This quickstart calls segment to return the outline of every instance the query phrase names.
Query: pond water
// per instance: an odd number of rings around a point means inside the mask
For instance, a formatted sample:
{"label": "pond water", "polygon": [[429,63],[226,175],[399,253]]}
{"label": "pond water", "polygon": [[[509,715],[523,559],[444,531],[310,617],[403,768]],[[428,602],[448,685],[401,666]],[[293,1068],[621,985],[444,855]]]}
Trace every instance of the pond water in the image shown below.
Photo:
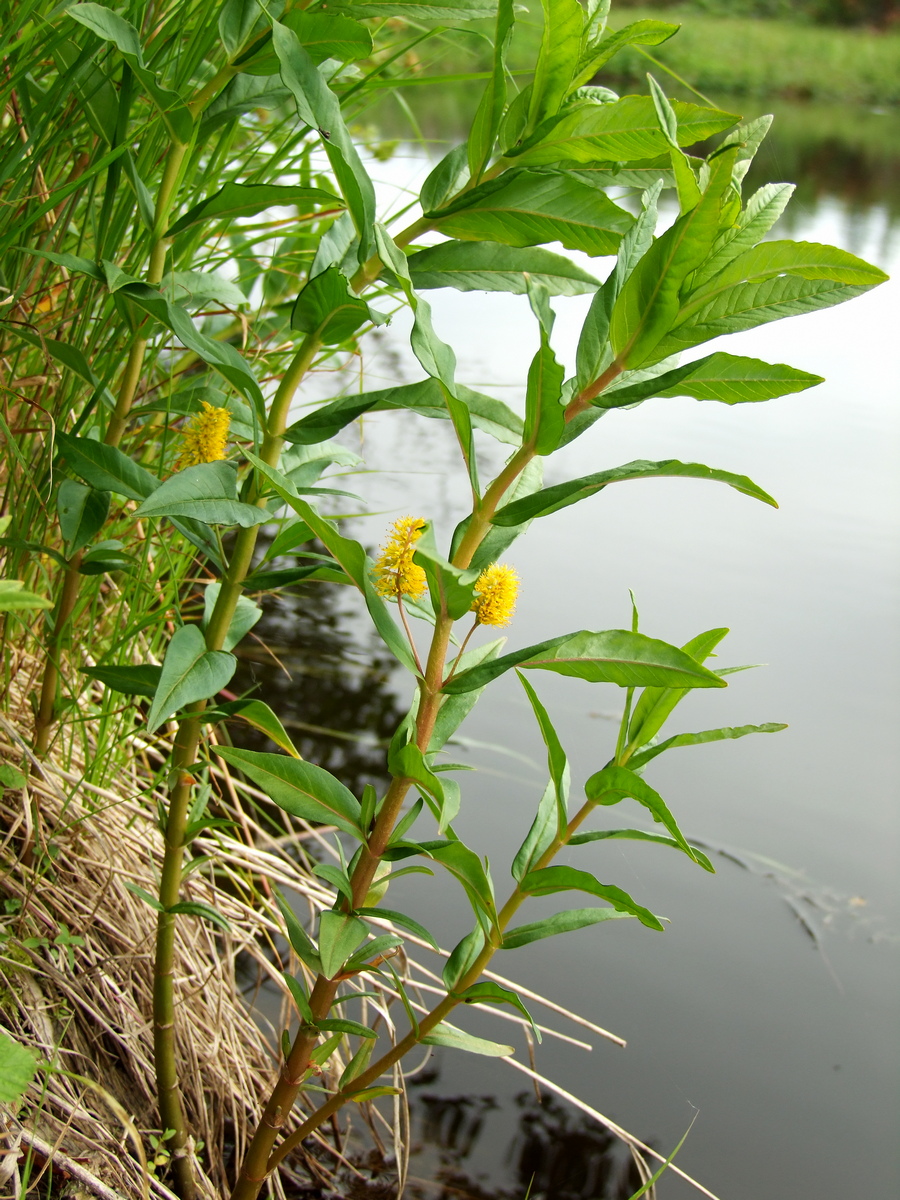
{"label": "pond water", "polygon": [[[511,647],[571,630],[628,627],[633,588],[644,632],[680,644],[704,628],[730,626],[718,662],[770,664],[732,677],[727,691],[699,691],[682,704],[670,732],[783,720],[787,732],[673,752],[647,769],[688,835],[708,848],[719,873],[713,877],[657,846],[620,843],[582,847],[567,860],[617,884],[672,922],[662,935],[625,920],[503,954],[497,969],[628,1040],[627,1049],[592,1037],[593,1051],[546,1039],[535,1051],[536,1069],[666,1154],[697,1117],[676,1162],[723,1200],[830,1200],[899,1194],[900,942],[898,763],[900,428],[895,346],[900,328],[900,285],[893,281],[844,306],[721,340],[713,346],[824,374],[826,383],[801,395],[735,408],[686,400],[651,400],[632,412],[614,412],[546,464],[551,483],[639,458],[680,458],[748,475],[780,501],[778,512],[718,484],[655,479],[613,489],[536,523],[505,555],[523,577]],[[625,1160],[590,1121],[548,1095],[539,1107],[526,1077],[496,1060],[438,1051],[414,1085],[415,1178],[408,1195],[523,1198],[533,1174],[532,1200],[601,1200],[629,1196]],[[407,700],[407,686],[373,645],[347,593],[320,588],[276,604],[265,630],[294,679],[245,664],[266,699],[300,731],[303,751],[356,786],[380,775],[378,740],[387,736]],[[781,106],[790,136],[779,144],[777,124],[756,180],[790,178],[806,166],[786,236],[841,245],[891,271],[900,268],[900,232],[895,222],[898,156],[884,161],[885,124],[897,132],[894,116],[861,113],[835,130],[819,112],[804,143],[803,109]],[[520,685],[508,677],[497,683],[462,730],[454,756],[478,768],[465,776],[459,834],[490,860],[499,895],[546,780],[543,747]],[[376,515],[352,520],[352,535],[375,547],[390,521],[411,511],[429,516],[445,539],[465,511],[465,489],[446,425],[381,413],[343,438],[373,473],[344,479]],[[459,380],[518,405],[538,334],[524,297],[443,290],[430,293],[436,330],[457,349]],[[530,678],[554,718],[573,763],[573,793],[613,750],[621,690],[535,673]],[[304,395],[309,402],[358,388],[420,378],[403,315],[370,339],[361,368],[316,376]],[[413,875],[392,885],[390,906],[412,912],[447,946],[470,926],[466,901]],[[429,167],[421,147],[401,146],[392,160],[372,165],[387,198],[419,183]],[[556,353],[571,367],[588,296],[554,300]],[[472,1012],[466,1028],[504,1041],[511,1027]],[[675,1200],[698,1193],[669,1175],[659,1195]],[[484,443],[483,475],[503,461],[497,445]],[[368,744],[321,733],[368,731]],[[548,1022],[575,1036],[585,1033],[559,1016]],[[515,1036],[517,1058],[529,1062],[523,1039]],[[538,901],[527,921],[554,909]]]}

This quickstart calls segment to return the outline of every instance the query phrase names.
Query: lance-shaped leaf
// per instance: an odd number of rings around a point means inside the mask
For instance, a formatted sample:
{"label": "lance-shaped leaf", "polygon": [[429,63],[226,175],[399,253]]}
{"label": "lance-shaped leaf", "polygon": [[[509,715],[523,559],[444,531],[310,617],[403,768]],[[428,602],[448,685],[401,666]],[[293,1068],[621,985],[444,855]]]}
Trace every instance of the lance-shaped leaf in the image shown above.
{"label": "lance-shaped leaf", "polygon": [[426,1035],[419,1039],[422,1044],[440,1046],[462,1050],[472,1053],[490,1057],[508,1057],[515,1053],[511,1045],[500,1044],[465,1033],[449,1023],[445,1021],[437,1025]]}
{"label": "lance-shaped leaf", "polygon": [[[312,13],[299,10],[291,10],[283,13],[282,22],[296,33],[301,43],[317,65],[328,59],[335,59],[341,62],[355,62],[370,56],[373,48],[371,33],[357,21],[329,12]],[[240,61],[241,71],[253,74],[273,74],[279,70],[278,60],[270,44],[264,44],[262,49],[248,58],[244,55]]]}
{"label": "lance-shaped leaf", "polygon": [[169,133],[175,140],[183,144],[190,141],[193,125],[193,119],[190,110],[178,94],[162,86],[153,71],[147,68],[144,60],[138,31],[131,23],[104,6],[94,3],[83,3],[71,6],[67,11],[69,15],[103,39],[113,43],[131,68],[158,109]]}
{"label": "lance-shaped leaf", "polygon": [[37,1071],[37,1058],[31,1050],[15,1042],[5,1032],[0,1032],[0,1103],[11,1104],[18,1101],[27,1089]]}
{"label": "lance-shaped leaf", "polygon": [[53,602],[49,599],[24,589],[24,582],[19,580],[2,580],[0,584],[0,612],[5,612],[29,609],[48,609],[53,607]]}
{"label": "lance-shaped leaf", "polygon": [[[256,624],[262,616],[262,608],[246,596],[240,595],[222,644],[224,650],[232,650]],[[221,583],[215,582],[207,585],[204,591],[204,603],[203,628],[206,630],[212,618],[221,590]]]}
{"label": "lance-shaped leaf", "polygon": [[[567,160],[577,163],[624,162],[651,158],[667,152],[668,144],[659,126],[652,99],[641,96],[627,96],[613,103],[580,102],[563,109],[562,113],[542,123],[520,148],[508,151],[508,155],[530,165],[555,165]],[[672,105],[678,118],[678,137],[680,146],[689,146],[735,124],[739,119],[736,115],[713,109],[677,101]]]}
{"label": "lance-shaped leaf", "polygon": [[[633,710],[629,726],[629,748],[644,745],[655,736],[668,717],[687,692],[683,688],[649,687],[644,689]],[[728,632],[726,627],[718,627],[703,632],[693,638],[681,648],[699,662],[704,663],[713,653],[716,647]]]}
{"label": "lance-shaped leaf", "polygon": [[361,917],[373,917],[388,920],[406,929],[417,937],[423,940],[437,950],[438,946],[433,937],[427,929],[408,915],[394,910],[384,908],[380,907],[363,907],[356,909],[356,914]]}
{"label": "lance-shaped leaf", "polygon": [[531,684],[521,673],[517,672],[520,681],[525,691],[540,728],[542,738],[547,749],[547,761],[556,801],[557,819],[556,834],[561,837],[567,825],[567,806],[570,775],[567,757],[550,717]]}
{"label": "lance-shaped leaf", "polygon": [[700,265],[709,252],[722,224],[722,210],[731,192],[731,173],[738,149],[733,148],[714,158],[710,166],[709,181],[699,202],[676,220],[648,250],[624,284],[612,312],[609,331],[610,342],[618,363],[627,368],[634,368],[649,360],[655,348],[669,331],[678,317],[681,290],[690,272]]}
{"label": "lance-shaped leaf", "polygon": [[289,479],[251,453],[247,453],[247,457],[278,495],[287,502],[312,530],[363,594],[368,609],[379,635],[398,660],[412,672],[418,671],[407,643],[388,612],[384,602],[377,594],[371,579],[372,564],[360,543],[341,535],[333,523],[320,515],[316,509],[302,498]]}
{"label": "lance-shaped leaf", "polygon": [[112,690],[127,695],[136,695],[152,699],[156,694],[160,681],[161,667],[153,665],[110,665],[89,668],[81,668],[80,672],[88,677],[99,681]]}
{"label": "lance-shaped leaf", "polygon": [[434,535],[433,527],[429,522],[416,543],[413,561],[425,570],[431,602],[436,615],[445,614],[455,621],[471,610],[474,597],[474,586],[479,574],[478,570],[462,570],[452,565],[438,550]]}
{"label": "lance-shaped leaf", "polygon": [[159,684],[147,718],[148,732],[152,732],[166,719],[184,707],[197,701],[209,699],[227,685],[236,670],[236,659],[230,653],[208,650],[204,637],[198,625],[187,625],[177,629],[168,645],[163,663]]}
{"label": "lance-shaped leaf", "polygon": [[624,796],[634,799],[651,813],[655,821],[662,823],[685,854],[697,861],[692,848],[682,834],[674,818],[661,796],[642,779],[627,768],[613,765],[604,768],[589,778],[585,785],[586,798],[596,804],[607,806],[618,803]]}
{"label": "lance-shaped leaf", "polygon": [[[491,526],[473,556],[471,564],[473,568],[483,569],[501,558],[507,548],[529,528],[529,521],[513,526]],[[514,500],[534,493],[539,489],[543,479],[543,464],[541,458],[534,458],[500,499],[502,504],[510,503]],[[453,544],[454,552],[468,528],[471,517],[466,517],[454,531]]]}
{"label": "lance-shaped leaf", "polygon": [[444,817],[445,796],[443,782],[429,767],[422,752],[415,742],[409,741],[402,745],[395,745],[396,736],[389,749],[388,766],[391,774],[398,778],[405,778],[414,782],[427,800],[434,815],[441,823],[441,833],[446,825],[457,813]]}
{"label": "lance-shaped leaf", "polygon": [[257,380],[246,361],[230,343],[211,339],[199,331],[184,308],[167,300],[157,289],[146,284],[127,281],[115,290],[172,331],[184,346],[217,371],[240,392],[255,405],[258,415],[265,413],[265,402]]}
{"label": "lance-shaped leaf", "polygon": [[293,185],[259,184],[244,184],[229,182],[211,196],[195,205],[180,217],[166,232],[166,238],[173,237],[198,222],[211,226],[228,222],[237,217],[248,217],[274,207],[290,206],[300,208],[300,214],[293,219],[299,221],[315,219],[319,214],[316,208],[342,209],[345,205],[341,198],[323,189]]}
{"label": "lance-shaped leaf", "polygon": [[223,720],[240,719],[264,734],[279,747],[295,758],[301,757],[278,717],[267,704],[257,699],[246,698],[219,705],[212,712],[205,714],[212,720]]}
{"label": "lance-shaped leaf", "polygon": [[345,961],[344,968],[345,972],[369,970],[376,970],[381,963],[390,953],[403,945],[403,939],[395,934],[385,934],[366,942],[353,954]]}
{"label": "lance-shaped leaf", "polygon": [[308,281],[297,297],[291,315],[291,328],[314,336],[327,345],[334,345],[346,341],[366,322],[382,323],[386,319],[372,312],[367,304],[353,292],[347,279],[336,266],[332,266]]}
{"label": "lance-shaped leaf", "polygon": [[484,865],[476,853],[459,840],[442,841],[438,840],[422,843],[420,848],[457,878],[466,893],[481,924],[486,917],[489,927],[495,927],[497,917],[492,885]]}
{"label": "lance-shaped leaf", "polygon": [[628,893],[613,885],[603,884],[590,873],[566,866],[555,866],[532,871],[519,883],[520,891],[526,894],[539,895],[549,895],[568,890],[582,891],[606,900],[618,911],[638,918],[646,927],[659,931],[663,930],[662,921],[647,909],[636,903]]}
{"label": "lance-shaped leaf", "polygon": [[573,74],[581,48],[584,14],[578,0],[542,0],[543,16],[542,38],[531,89],[527,122],[528,132],[543,120],[557,113],[570,89]]}
{"label": "lance-shaped leaf", "polygon": [[[474,689],[462,694],[446,697],[442,703],[437,716],[428,750],[429,754],[434,754],[443,747],[458,729],[474,706],[482,689]],[[461,673],[481,662],[496,658],[505,642],[505,638],[501,638],[466,651],[457,665]],[[450,671],[455,671],[457,666],[455,662],[450,665]]]}
{"label": "lance-shaped leaf", "polygon": [[[338,98],[329,88],[314,62],[292,30],[276,21],[273,25],[273,44],[281,66],[281,77],[294,96],[300,118],[319,132],[336,180],[350,212],[360,238],[359,261],[364,261],[371,254],[375,207],[374,188],[357,152],[344,122]],[[359,6],[354,5],[353,16],[363,16]]]}
{"label": "lance-shaped leaf", "polygon": [[[407,409],[429,418],[450,419],[444,390],[437,379],[428,378],[419,382],[340,398],[325,405],[297,421],[285,431],[285,440],[296,444],[313,445],[331,437],[366,412]],[[522,419],[501,401],[457,384],[457,396],[468,409],[472,425],[504,443],[519,446],[522,439]]]}
{"label": "lance-shaped leaf", "polygon": [[72,470],[93,487],[103,491],[113,492],[133,500],[141,501],[152,493],[159,482],[153,475],[116,448],[91,439],[58,433],[57,444],[60,453]]}
{"label": "lance-shaped leaf", "polygon": [[444,3],[427,0],[329,0],[328,11],[341,12],[360,18],[400,17],[413,21],[437,21],[441,22],[477,20],[492,17],[496,7],[496,0],[450,0]]}
{"label": "lance-shaped leaf", "polygon": [[725,686],[725,681],[683,651],[662,641],[623,630],[611,630],[600,632],[581,631],[522,649],[475,667],[461,674],[443,687],[446,693],[453,694],[482,686],[516,665],[524,669],[544,669],[581,678],[589,682],[609,682],[624,686],[655,686],[683,688]]}
{"label": "lance-shaped leaf", "polygon": [[70,554],[74,554],[88,544],[100,529],[108,516],[110,504],[110,492],[97,490],[73,480],[63,480],[59,488],[57,508],[61,531]]}
{"label": "lance-shaped leaf", "polygon": [[319,954],[322,964],[323,974],[329,979],[334,977],[367,935],[368,931],[364,922],[351,915],[334,911],[325,910],[320,915],[319,938]]}
{"label": "lance-shaped leaf", "polygon": [[655,19],[643,19],[626,26],[622,29],[585,47],[577,66],[572,83],[573,88],[579,87],[593,78],[610,59],[622,49],[630,45],[659,45],[668,40],[679,30],[680,26]]}
{"label": "lance-shaped leaf", "polygon": [[316,947],[298,920],[295,913],[281,893],[276,889],[274,895],[284,920],[289,941],[296,954],[315,974],[320,974],[322,970],[322,964]]}
{"label": "lance-shaped leaf", "polygon": [[661,477],[679,477],[723,482],[740,492],[777,508],[776,501],[747,477],[693,463],[683,463],[677,460],[665,460],[661,462],[636,461],[622,466],[554,486],[518,500],[498,511],[491,520],[498,525],[516,525],[523,521],[546,515],[593,495],[612,483],[635,479]]}
{"label": "lance-shaped leaf", "polygon": [[637,403],[649,397],[689,396],[699,400],[713,400],[728,404],[763,401],[804,390],[824,381],[822,377],[782,364],[770,364],[757,359],[718,352],[650,378],[603,391],[592,403],[597,407],[607,409]]}
{"label": "lance-shaped leaf", "polygon": [[636,914],[611,908],[589,908],[564,911],[539,921],[516,927],[504,933],[500,949],[514,949],[551,936],[576,930],[609,920],[632,917]]}
{"label": "lance-shaped leaf", "polygon": [[786,207],[795,189],[795,185],[786,183],[766,184],[752,195],[732,226],[721,231],[714,243],[710,254],[693,275],[693,286],[698,287],[713,277],[732,260],[758,243],[769,231],[779,218]]}
{"label": "lance-shaped leaf", "polygon": [[178,517],[194,519],[210,525],[237,525],[251,527],[265,522],[271,516],[266,509],[244,503],[238,500],[236,467],[226,462],[210,462],[188,467],[165,480],[137,509],[135,515],[139,517]]}
{"label": "lance-shaped leaf", "polygon": [[551,454],[559,444],[565,428],[565,412],[561,400],[564,369],[557,360],[550,345],[547,331],[542,327],[540,332],[541,344],[529,368],[526,392],[526,414],[523,441],[534,446],[535,454],[543,456]]}
{"label": "lance-shaped leaf", "polygon": [[418,289],[450,287],[463,291],[502,291],[525,295],[529,277],[543,284],[551,295],[573,295],[593,292],[600,286],[598,280],[562,256],[539,247],[516,247],[488,241],[448,241],[414,253],[407,261],[413,284]]}
{"label": "lance-shaped leaf", "polygon": [[541,1043],[542,1039],[540,1032],[533,1018],[521,999],[517,994],[493,981],[482,981],[471,986],[459,993],[455,993],[455,997],[462,1000],[467,1004],[508,1004],[518,1009],[529,1022],[537,1042]]}
{"label": "lance-shaped leaf", "polygon": [[759,725],[748,725],[737,727],[724,727],[700,732],[675,735],[656,745],[631,757],[630,762],[632,769],[640,768],[660,754],[672,748],[705,744],[711,742],[741,738],[750,734],[779,732],[789,727],[783,723],[766,723]]}
{"label": "lance-shaped leaf", "polygon": [[467,142],[467,162],[470,174],[477,181],[490,159],[499,129],[507,95],[506,57],[515,21],[515,12],[513,0],[498,0],[496,7],[496,17],[493,44],[491,73],[475,115]]}
{"label": "lance-shaped leaf", "polygon": [[304,987],[299,980],[287,973],[282,973],[285,982],[303,1021],[311,1025],[315,1022]]}
{"label": "lance-shaped leaf", "polygon": [[516,854],[511,867],[511,875],[518,882],[530,871],[534,869],[557,835],[559,828],[557,790],[551,779],[544,791],[534,820],[525,839]]}
{"label": "lance-shaped leaf", "polygon": [[221,746],[214,750],[218,756],[239,769],[280,807],[289,813],[305,820],[334,825],[357,838],[363,837],[359,825],[359,803],[350,791],[327,771],[313,764],[276,754],[256,752]]}
{"label": "lance-shaped leaf", "polygon": [[515,169],[464,194],[452,205],[436,216],[435,225],[441,232],[455,239],[498,242],[519,248],[558,241],[567,248],[596,256],[614,254],[622,236],[633,223],[634,218],[608,198],[588,177],[575,172],[542,167]]}

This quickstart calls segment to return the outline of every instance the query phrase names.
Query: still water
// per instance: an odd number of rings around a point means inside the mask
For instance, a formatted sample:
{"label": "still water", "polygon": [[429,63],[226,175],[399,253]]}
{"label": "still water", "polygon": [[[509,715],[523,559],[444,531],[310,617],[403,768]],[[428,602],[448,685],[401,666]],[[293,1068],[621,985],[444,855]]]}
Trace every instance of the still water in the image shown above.
{"label": "still water", "polygon": [[[898,567],[900,408],[895,361],[900,325],[900,283],[891,282],[844,306],[720,340],[714,347],[824,374],[822,387],[765,404],[735,406],[667,399],[609,415],[546,464],[549,484],[639,458],[678,458],[749,475],[780,502],[778,512],[718,484],[650,479],[620,486],[538,522],[506,555],[523,579],[510,647],[581,628],[627,627],[634,590],[644,632],[679,644],[705,628],[728,625],[719,664],[769,664],[731,677],[728,691],[698,692],[683,703],[668,732],[772,721],[789,723],[787,732],[671,752],[647,769],[688,835],[708,848],[719,873],[712,877],[658,846],[620,843],[582,847],[567,860],[617,884],[672,923],[662,935],[623,920],[503,954],[497,968],[628,1040],[626,1050],[596,1038],[592,1052],[548,1040],[536,1048],[536,1069],[667,1154],[697,1117],[676,1162],[723,1200],[839,1200],[900,1195],[900,922],[898,786]],[[538,1107],[527,1079],[501,1062],[441,1051],[415,1083],[413,1177],[443,1180],[443,1189],[410,1183],[408,1195],[523,1198],[533,1174],[532,1200],[612,1200],[628,1194],[624,1160],[592,1123],[551,1098]],[[387,737],[408,693],[385,653],[373,658],[365,625],[346,597],[322,592],[273,610],[267,632],[302,686],[266,675],[262,694],[282,713],[286,699],[310,755],[355,785],[378,776],[379,753],[371,745],[316,735],[315,726]],[[453,756],[478,768],[466,776],[458,833],[490,860],[498,892],[505,895],[509,860],[527,830],[547,775],[539,735],[519,684],[506,677],[464,726]],[[432,518],[445,540],[466,510],[466,491],[448,426],[391,413],[372,416],[342,439],[371,474],[347,476],[343,485],[364,495],[371,515],[351,522],[352,534],[374,548],[391,520],[412,511]],[[443,290],[430,293],[436,329],[457,350],[459,380],[518,405],[538,334],[524,297]],[[786,237],[839,244],[895,273],[900,259],[895,197],[841,159],[830,174],[812,143],[805,155],[817,168],[802,181]],[[530,677],[557,724],[573,764],[573,794],[613,749],[621,690],[535,673]],[[470,927],[466,902],[413,876],[392,885],[390,906],[411,911],[448,947]],[[420,378],[403,315],[369,340],[362,367],[364,390]],[[373,165],[388,199],[421,182],[429,167],[422,148],[402,146],[390,161]],[[555,350],[571,369],[588,297],[556,299]],[[788,110],[793,141],[768,151],[765,177],[779,180],[779,156],[803,166],[802,118]],[[309,402],[359,388],[359,365],[320,377],[305,392]],[[466,1028],[505,1041],[512,1026],[467,1013]],[[861,144],[882,137],[877,114],[860,114]],[[677,1200],[697,1193],[669,1175],[659,1195]],[[483,444],[483,475],[503,461],[496,444]],[[554,911],[544,899],[523,920]],[[604,278],[609,263],[594,259],[592,270]],[[529,1061],[521,1036],[516,1057]]]}

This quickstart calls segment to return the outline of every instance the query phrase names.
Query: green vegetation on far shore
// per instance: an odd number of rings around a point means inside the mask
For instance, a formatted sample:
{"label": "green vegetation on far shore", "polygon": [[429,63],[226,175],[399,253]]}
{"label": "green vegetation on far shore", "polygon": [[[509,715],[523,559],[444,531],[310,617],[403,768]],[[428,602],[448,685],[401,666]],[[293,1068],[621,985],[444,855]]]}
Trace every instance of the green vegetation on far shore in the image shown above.
{"label": "green vegetation on far shore", "polygon": [[702,92],[773,96],[883,106],[900,105],[900,32],[875,32],[859,29],[838,29],[768,19],[707,16],[677,6],[647,7],[620,9],[614,25],[620,28],[639,19],[654,18],[683,24],[678,33],[667,42],[644,53],[632,47],[621,52],[609,66],[620,77],[642,77],[647,70],[660,74],[650,56]]}

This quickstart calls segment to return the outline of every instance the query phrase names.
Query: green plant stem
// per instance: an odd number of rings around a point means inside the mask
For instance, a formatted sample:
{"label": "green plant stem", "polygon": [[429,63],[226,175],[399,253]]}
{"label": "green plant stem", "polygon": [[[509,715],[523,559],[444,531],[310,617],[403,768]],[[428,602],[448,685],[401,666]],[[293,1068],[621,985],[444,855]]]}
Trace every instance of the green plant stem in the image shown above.
{"label": "green plant stem", "polygon": [[[274,1142],[300,1092],[318,1035],[315,1029],[301,1026],[249,1147],[230,1200],[254,1200],[268,1175],[286,1154],[349,1099],[347,1093],[338,1093],[273,1152]],[[413,781],[395,777],[388,788],[374,829],[365,844],[351,878],[353,909],[362,905]],[[533,440],[521,446],[491,484],[470,519],[469,527],[452,562],[459,567],[467,567],[490,527],[491,519],[505,494],[535,455]],[[436,620],[424,676],[420,684],[420,701],[416,721],[416,744],[426,752],[443,697],[441,693],[452,622],[445,614]],[[340,981],[318,976],[310,996],[310,1008],[316,1021],[327,1017]],[[415,1045],[418,1040],[413,1032],[353,1083],[353,1092],[367,1086],[359,1080],[377,1078]],[[576,416],[622,369],[613,367],[570,402],[569,408]],[[420,1024],[420,1037],[437,1024],[459,1001],[447,996]],[[500,943],[485,947],[460,989],[476,981]],[[501,919],[507,923],[526,896],[516,890],[502,911]],[[566,830],[566,841],[592,806],[587,804]],[[551,859],[563,842],[558,838],[547,852]]]}
{"label": "green plant stem", "polygon": [[[352,1094],[369,1087],[407,1054],[463,1001],[459,994],[479,980],[500,946],[503,932],[528,895],[517,885],[498,915],[497,927],[493,940],[486,944],[468,972],[458,981],[455,991],[446,995],[431,1011],[418,1021],[418,1034],[414,1029],[366,1070],[352,1080],[346,1089],[339,1090],[283,1141],[270,1157],[266,1166],[266,1174],[272,1172],[286,1156],[352,1098]],[[570,821],[562,834],[558,834],[533,869],[546,867],[577,830],[596,805],[588,800]],[[238,1200],[237,1193],[233,1193],[232,1200]]]}
{"label": "green plant stem", "polygon": [[55,721],[56,698],[60,675],[60,659],[68,626],[78,598],[81,578],[79,571],[82,555],[80,550],[73,556],[65,570],[62,588],[48,648],[34,730],[34,751],[37,757],[44,758],[49,748],[52,728]]}

